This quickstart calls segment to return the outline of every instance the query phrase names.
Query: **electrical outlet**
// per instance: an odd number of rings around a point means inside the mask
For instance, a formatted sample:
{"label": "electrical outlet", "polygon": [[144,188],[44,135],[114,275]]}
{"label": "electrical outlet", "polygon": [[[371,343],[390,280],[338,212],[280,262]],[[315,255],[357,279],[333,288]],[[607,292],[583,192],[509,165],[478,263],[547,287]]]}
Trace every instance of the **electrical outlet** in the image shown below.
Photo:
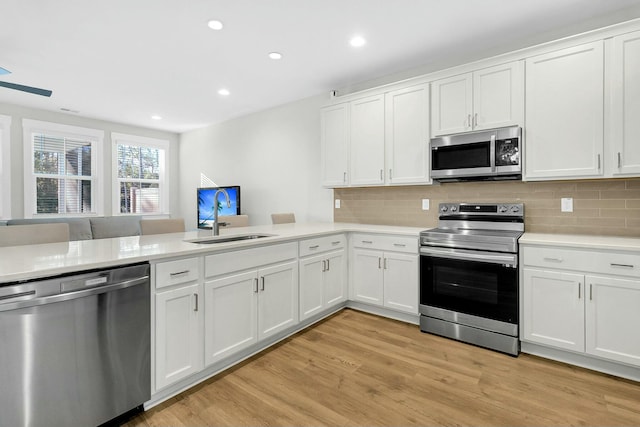
{"label": "electrical outlet", "polygon": [[429,210],[430,208],[430,200],[428,199],[422,199],[422,210]]}
{"label": "electrical outlet", "polygon": [[561,198],[561,212],[573,212],[573,198]]}
{"label": "electrical outlet", "polygon": [[340,199],[335,199],[335,201],[334,205],[336,209],[339,209],[341,207],[341,203]]}

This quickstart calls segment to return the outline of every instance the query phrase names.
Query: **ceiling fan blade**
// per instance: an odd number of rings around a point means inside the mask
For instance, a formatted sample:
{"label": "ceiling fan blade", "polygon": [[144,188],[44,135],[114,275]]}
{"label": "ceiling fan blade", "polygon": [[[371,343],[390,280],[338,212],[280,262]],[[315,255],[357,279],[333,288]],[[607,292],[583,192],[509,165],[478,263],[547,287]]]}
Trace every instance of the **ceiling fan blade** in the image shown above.
{"label": "ceiling fan blade", "polygon": [[43,96],[50,97],[53,91],[49,90],[27,86],[6,82],[0,81],[0,86],[21,91]]}
{"label": "ceiling fan blade", "polygon": [[8,70],[1,67],[0,68],[0,75],[10,74],[11,72]]}

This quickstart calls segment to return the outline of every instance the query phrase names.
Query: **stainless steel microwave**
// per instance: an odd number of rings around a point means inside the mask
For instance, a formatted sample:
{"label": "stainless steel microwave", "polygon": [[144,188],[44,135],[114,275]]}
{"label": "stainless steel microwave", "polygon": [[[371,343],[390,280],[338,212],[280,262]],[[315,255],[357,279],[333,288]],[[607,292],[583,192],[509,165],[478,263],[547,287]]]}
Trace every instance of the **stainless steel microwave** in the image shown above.
{"label": "stainless steel microwave", "polygon": [[486,180],[521,179],[522,175],[521,140],[522,131],[520,127],[507,127],[477,132],[449,135],[431,139],[431,179],[441,181]]}

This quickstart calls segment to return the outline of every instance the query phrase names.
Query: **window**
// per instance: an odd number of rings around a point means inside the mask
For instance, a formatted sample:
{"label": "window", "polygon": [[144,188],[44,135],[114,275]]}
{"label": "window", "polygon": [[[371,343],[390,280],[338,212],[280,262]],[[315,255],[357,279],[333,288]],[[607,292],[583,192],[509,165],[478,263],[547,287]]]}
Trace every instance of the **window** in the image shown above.
{"label": "window", "polygon": [[25,147],[25,217],[41,216],[78,216],[90,214],[102,214],[102,193],[100,188],[101,176],[99,168],[103,135],[102,131],[52,123],[29,120],[23,120]]}
{"label": "window", "polygon": [[169,146],[169,141],[122,134],[112,133],[113,153],[113,175],[114,179],[113,192],[113,215],[135,214],[140,215],[168,214],[168,176],[166,164],[166,159]]}
{"label": "window", "polygon": [[0,115],[0,218],[4,218],[7,219],[11,217],[11,191],[10,184],[11,180],[10,153],[10,146],[11,142],[10,137],[10,133],[11,117],[2,115]]}

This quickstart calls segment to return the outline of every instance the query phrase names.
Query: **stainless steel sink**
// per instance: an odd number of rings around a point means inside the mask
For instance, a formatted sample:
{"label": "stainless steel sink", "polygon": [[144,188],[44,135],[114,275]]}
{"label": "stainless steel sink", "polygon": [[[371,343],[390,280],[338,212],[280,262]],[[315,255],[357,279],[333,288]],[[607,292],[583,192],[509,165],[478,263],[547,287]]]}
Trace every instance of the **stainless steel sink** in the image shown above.
{"label": "stainless steel sink", "polygon": [[185,240],[187,242],[201,244],[213,244],[226,243],[240,241],[251,240],[275,236],[272,234],[243,234],[245,235],[223,236],[216,236],[200,238],[197,239]]}

